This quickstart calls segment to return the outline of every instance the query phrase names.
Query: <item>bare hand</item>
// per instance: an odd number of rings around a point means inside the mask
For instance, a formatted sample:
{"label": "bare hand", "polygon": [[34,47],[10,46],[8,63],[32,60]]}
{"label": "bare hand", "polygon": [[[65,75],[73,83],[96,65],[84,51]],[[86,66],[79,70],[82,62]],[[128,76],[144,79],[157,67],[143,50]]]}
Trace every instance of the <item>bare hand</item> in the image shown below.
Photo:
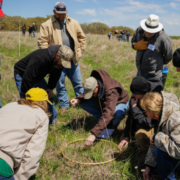
{"label": "bare hand", "polygon": [[86,139],[85,144],[87,146],[91,146],[96,138],[96,136],[92,134]]}
{"label": "bare hand", "polygon": [[150,167],[146,167],[145,170],[145,172],[143,174],[143,180],[152,180],[152,177],[150,177],[150,173],[151,169]]}
{"label": "bare hand", "polygon": [[127,147],[129,142],[129,138],[127,137],[125,137],[120,143],[118,146],[119,150],[120,149],[124,148],[122,147],[126,148]]}
{"label": "bare hand", "polygon": [[53,90],[49,89],[47,89],[48,97],[48,98],[52,98],[54,95]]}
{"label": "bare hand", "polygon": [[72,99],[71,101],[70,99],[70,104],[71,106],[75,106],[75,105],[80,103],[80,100],[78,99]]}
{"label": "bare hand", "polygon": [[131,105],[132,107],[136,107],[137,105],[138,98],[137,100],[137,98],[135,99],[136,98],[131,98]]}
{"label": "bare hand", "polygon": [[154,144],[153,138],[154,134],[152,135],[151,135],[149,139],[150,139],[150,144]]}

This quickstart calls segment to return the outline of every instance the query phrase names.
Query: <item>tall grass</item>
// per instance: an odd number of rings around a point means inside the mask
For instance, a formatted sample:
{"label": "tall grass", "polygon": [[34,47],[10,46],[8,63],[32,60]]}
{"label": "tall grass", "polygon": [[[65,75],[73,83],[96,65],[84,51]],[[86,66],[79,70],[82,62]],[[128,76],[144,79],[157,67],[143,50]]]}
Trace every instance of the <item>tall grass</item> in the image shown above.
{"label": "tall grass", "polygon": [[[123,152],[118,160],[109,164],[98,166],[83,166],[68,161],[63,158],[61,151],[63,146],[71,141],[88,137],[91,128],[93,127],[97,120],[82,110],[78,107],[70,107],[65,115],[58,115],[58,119],[61,121],[61,125],[54,125],[50,127],[45,151],[40,161],[40,166],[36,174],[32,179],[52,180],[79,179],[77,180],[86,179],[120,179],[124,180],[129,179],[133,180],[137,179],[134,167],[136,165],[143,169],[143,164],[145,152],[138,148],[135,144],[131,144],[128,149]],[[107,36],[103,35],[87,35],[87,47],[80,62],[81,72],[83,82],[90,74],[93,69],[105,69],[112,77],[120,82],[130,95],[129,87],[133,77],[136,77],[135,56],[136,52],[131,48],[131,44],[126,42],[118,42],[116,39],[108,40]],[[19,34],[15,32],[0,32],[1,41],[0,42],[1,62],[0,72],[2,76],[2,80],[0,82],[0,96],[2,99],[2,104],[3,106],[10,102],[19,100],[19,95],[14,81],[13,68],[15,63],[23,57],[27,55],[31,52],[37,49],[37,39],[26,36],[27,37],[21,37],[21,54],[19,58]],[[98,143],[90,149],[85,150],[78,144],[67,147],[67,155],[76,160],[83,160],[86,162],[94,162],[103,161],[111,158],[113,153],[117,152],[117,149],[102,143]],[[166,82],[165,91],[174,93],[180,98],[179,90],[180,80],[179,75],[170,62],[167,66],[169,69],[168,77]],[[75,97],[74,91],[69,79],[66,79],[65,85],[70,99]],[[120,125],[120,131],[112,136],[111,141],[119,144],[119,138],[122,133],[122,130],[124,126],[124,120]],[[180,46],[180,40],[172,40],[174,50]],[[59,109],[59,104],[56,97],[56,108]]]}

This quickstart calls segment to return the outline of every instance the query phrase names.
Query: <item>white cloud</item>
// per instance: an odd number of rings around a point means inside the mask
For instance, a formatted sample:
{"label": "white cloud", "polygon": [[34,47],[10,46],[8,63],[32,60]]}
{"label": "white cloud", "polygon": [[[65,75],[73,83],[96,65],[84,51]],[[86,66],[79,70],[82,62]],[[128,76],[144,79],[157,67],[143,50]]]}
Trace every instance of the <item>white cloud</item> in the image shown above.
{"label": "white cloud", "polygon": [[87,15],[96,16],[96,12],[95,9],[84,9],[78,12],[76,12],[76,14],[80,14]]}
{"label": "white cloud", "polygon": [[170,3],[170,6],[174,9],[180,10],[179,9],[179,3]]}
{"label": "white cloud", "polygon": [[98,1],[96,0],[91,0],[95,3],[98,3]]}
{"label": "white cloud", "polygon": [[144,3],[139,1],[129,0],[125,0],[127,1],[115,2],[122,5],[123,6],[117,8],[121,11],[128,12],[136,12],[140,11],[147,12],[165,13],[166,11],[162,8],[164,7],[157,4],[154,3],[154,2],[147,4],[149,3]]}
{"label": "white cloud", "polygon": [[81,2],[85,2],[85,0],[75,0],[73,1]]}

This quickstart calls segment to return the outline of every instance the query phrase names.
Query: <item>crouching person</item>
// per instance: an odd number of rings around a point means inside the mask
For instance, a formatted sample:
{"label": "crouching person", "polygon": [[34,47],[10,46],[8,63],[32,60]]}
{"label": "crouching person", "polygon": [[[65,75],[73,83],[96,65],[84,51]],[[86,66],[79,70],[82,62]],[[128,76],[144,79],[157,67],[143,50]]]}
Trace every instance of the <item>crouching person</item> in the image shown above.
{"label": "crouching person", "polygon": [[148,118],[151,119],[157,120],[158,124],[158,128],[155,132],[155,134],[150,137],[150,141],[151,145],[148,151],[145,162],[146,167],[143,175],[145,180],[148,180],[150,176],[150,172],[153,168],[157,166],[157,170],[160,177],[163,180],[167,179],[172,180],[176,180],[175,175],[176,172],[180,172],[180,163],[179,165],[180,159],[180,120],[179,101],[176,95],[170,93],[162,92],[161,94],[153,92],[151,93],[147,93],[142,99],[140,103],[141,106],[145,111]]}
{"label": "crouching person", "polygon": [[45,148],[48,133],[49,117],[51,115],[48,110],[47,102],[52,103],[48,100],[48,96],[45,90],[38,88],[31,88],[25,95],[25,99],[21,99],[17,102],[13,102],[6,105],[0,109],[0,153],[0,179],[6,180],[26,180],[36,173],[39,165],[39,160],[42,155]]}
{"label": "crouching person", "polygon": [[[61,73],[64,67],[67,68],[71,68],[71,59],[73,58],[74,54],[72,50],[68,47],[64,45],[52,45],[45,49],[39,49],[31,53],[17,62],[14,67],[14,76],[16,83],[17,88],[19,92],[21,98],[24,98],[25,94],[30,88],[34,87],[38,87],[42,88],[47,91],[50,101],[53,102],[53,95],[54,97],[53,91],[61,75]],[[57,112],[55,108],[53,103],[53,105],[49,105],[49,110],[52,115],[50,118],[50,124],[57,123]],[[47,84],[44,78],[47,74],[48,75],[49,73],[49,79]]]}
{"label": "crouching person", "polygon": [[134,138],[140,142],[146,140],[150,139],[149,138],[153,133],[154,129],[153,127],[154,125],[144,112],[144,111],[140,106],[140,101],[144,96],[147,92],[161,92],[163,89],[163,82],[156,78],[152,78],[151,80],[147,80],[143,77],[138,76],[133,79],[131,84],[130,87],[132,94],[129,105],[128,117],[126,121],[126,126],[124,132],[124,138],[120,143],[118,147],[118,148],[127,147],[130,140],[130,138]]}
{"label": "crouching person", "polygon": [[120,83],[114,79],[111,78],[109,74],[105,71],[101,69],[96,69],[98,70],[93,70],[91,74],[91,77],[86,79],[83,86],[84,88],[84,93],[79,96],[75,99],[72,99],[70,102],[71,105],[74,105],[79,104],[82,109],[83,109],[94,116],[96,118],[100,120],[97,123],[91,131],[91,135],[86,139],[85,145],[90,146],[88,145],[92,145],[97,136],[105,129],[110,122],[112,123],[112,127],[114,128],[118,126],[120,122],[125,116],[126,111],[128,107],[128,101],[129,97],[127,92],[124,89]]}

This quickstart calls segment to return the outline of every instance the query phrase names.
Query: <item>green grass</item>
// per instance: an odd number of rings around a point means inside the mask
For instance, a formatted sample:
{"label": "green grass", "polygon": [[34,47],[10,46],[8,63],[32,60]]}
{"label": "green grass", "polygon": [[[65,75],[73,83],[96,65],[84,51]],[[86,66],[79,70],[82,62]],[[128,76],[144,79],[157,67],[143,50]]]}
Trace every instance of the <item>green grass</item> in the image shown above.
{"label": "green grass", "polygon": [[[81,180],[88,179],[113,180],[111,179],[134,180],[138,179],[137,173],[133,166],[139,166],[139,171],[144,167],[143,162],[146,151],[140,149],[133,143],[121,154],[120,158],[113,162],[105,165],[97,166],[86,166],[80,165],[67,161],[62,155],[62,148],[69,142],[79,139],[86,139],[89,135],[90,130],[95,124],[96,119],[91,116],[78,107],[70,107],[65,115],[58,114],[58,118],[62,123],[59,125],[54,125],[49,127],[49,132],[47,140],[46,148],[40,160],[40,166],[35,176],[30,179],[36,180],[72,180],[76,179]],[[87,47],[80,64],[83,83],[90,74],[93,69],[105,69],[111,76],[111,77],[119,81],[130,95],[129,87],[133,77],[136,77],[135,56],[136,52],[131,47],[130,43],[123,42],[119,42],[114,39],[109,41],[106,36],[96,35],[87,35]],[[0,96],[2,99],[2,105],[18,100],[19,96],[13,76],[13,67],[16,62],[33,51],[37,49],[37,39],[28,37],[21,38],[21,54],[19,58],[18,34],[13,32],[11,33],[4,33],[0,32],[0,36],[1,40],[0,44],[1,60],[2,61],[0,69],[2,79],[0,82]],[[78,161],[91,162],[100,162],[108,160],[117,152],[116,147],[105,142],[98,142],[90,148],[85,148],[83,142],[69,145],[66,149],[66,153],[68,157]],[[168,77],[166,82],[165,91],[174,93],[180,98],[179,89],[180,81],[179,76],[171,62],[168,66],[169,70]],[[70,99],[75,97],[74,91],[69,79],[66,79],[65,85]],[[113,135],[110,141],[119,144],[119,138],[122,134],[122,130]],[[174,51],[180,44],[179,40],[173,40],[173,45]],[[59,110],[59,104],[56,96],[55,95],[56,109]],[[121,128],[125,127],[122,122],[120,125]],[[54,92],[56,94],[55,89]]]}

